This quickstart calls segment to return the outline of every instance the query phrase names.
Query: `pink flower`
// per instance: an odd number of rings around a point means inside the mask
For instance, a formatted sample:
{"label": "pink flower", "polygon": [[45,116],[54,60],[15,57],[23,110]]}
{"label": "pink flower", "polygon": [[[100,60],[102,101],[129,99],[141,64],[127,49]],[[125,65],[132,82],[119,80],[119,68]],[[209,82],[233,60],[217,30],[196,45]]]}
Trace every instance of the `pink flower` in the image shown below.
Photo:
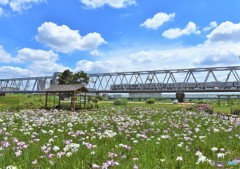
{"label": "pink flower", "polygon": [[133,168],[135,169],[138,169],[138,165],[136,164],[135,163]]}
{"label": "pink flower", "polygon": [[48,158],[51,158],[55,156],[54,154],[50,154],[49,153]]}

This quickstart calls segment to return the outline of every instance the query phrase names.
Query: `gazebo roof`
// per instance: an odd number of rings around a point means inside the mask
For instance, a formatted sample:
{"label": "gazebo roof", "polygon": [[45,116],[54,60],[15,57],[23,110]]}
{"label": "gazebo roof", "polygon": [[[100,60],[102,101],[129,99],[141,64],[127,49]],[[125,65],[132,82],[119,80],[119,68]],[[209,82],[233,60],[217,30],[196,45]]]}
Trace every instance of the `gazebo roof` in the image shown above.
{"label": "gazebo roof", "polygon": [[83,85],[75,84],[73,85],[52,85],[48,88],[43,91],[48,92],[78,92],[76,91],[83,92],[89,92],[89,90],[85,87]]}

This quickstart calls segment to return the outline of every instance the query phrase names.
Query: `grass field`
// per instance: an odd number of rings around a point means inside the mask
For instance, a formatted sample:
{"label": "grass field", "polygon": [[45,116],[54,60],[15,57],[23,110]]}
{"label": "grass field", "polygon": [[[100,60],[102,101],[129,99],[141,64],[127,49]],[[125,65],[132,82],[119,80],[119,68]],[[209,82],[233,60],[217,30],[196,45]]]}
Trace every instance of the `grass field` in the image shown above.
{"label": "grass field", "polygon": [[[16,166],[19,168],[85,168],[118,168],[122,169],[135,168],[151,169],[156,168],[200,168],[216,168],[214,161],[218,161],[226,162],[235,160],[234,162],[240,158],[240,127],[227,121],[223,121],[211,116],[207,116],[203,113],[195,112],[168,111],[164,108],[156,107],[135,106],[125,107],[115,107],[111,106],[94,111],[71,112],[59,111],[55,110],[51,111],[43,110],[27,110],[19,112],[2,112],[0,115],[0,124],[2,127],[0,130],[1,149],[0,147],[0,167],[5,168],[9,166]],[[236,168],[240,166],[230,166]]]}
{"label": "grass field", "polygon": [[[239,168],[240,164],[240,122],[231,122],[227,120],[223,120],[200,111],[194,110],[188,110],[192,105],[191,103],[181,104],[177,104],[157,102],[149,105],[144,102],[130,102],[125,106],[114,106],[112,101],[103,101],[99,103],[99,109],[89,111],[71,112],[60,110],[40,110],[42,109],[14,111],[5,110],[0,111],[0,168],[50,168],[62,169],[69,168],[78,168],[86,169],[90,168],[151,169],[203,169],[207,169],[223,167],[228,168]],[[23,95],[12,96],[0,97],[0,104],[4,107],[8,107],[12,105],[24,104],[43,101],[43,97]],[[231,107],[225,103],[220,106],[213,102],[214,113],[219,111],[229,113]]]}

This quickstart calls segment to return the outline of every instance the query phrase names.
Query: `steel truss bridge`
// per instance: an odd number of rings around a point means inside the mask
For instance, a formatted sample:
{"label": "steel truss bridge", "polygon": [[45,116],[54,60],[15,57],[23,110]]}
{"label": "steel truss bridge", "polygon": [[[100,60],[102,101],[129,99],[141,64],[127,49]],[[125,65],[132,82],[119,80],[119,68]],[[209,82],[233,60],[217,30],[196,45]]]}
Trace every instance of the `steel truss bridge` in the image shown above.
{"label": "steel truss bridge", "polygon": [[[230,67],[216,67],[200,68],[178,69],[165,70],[145,71],[125,72],[109,73],[105,73],[87,74],[91,78],[87,87],[91,93],[169,93],[181,91],[182,92],[240,92],[240,66],[232,66]],[[0,79],[0,92],[11,93],[39,93],[53,84],[57,84],[57,79],[58,73],[54,73],[52,76],[36,77],[18,78],[4,79]]]}

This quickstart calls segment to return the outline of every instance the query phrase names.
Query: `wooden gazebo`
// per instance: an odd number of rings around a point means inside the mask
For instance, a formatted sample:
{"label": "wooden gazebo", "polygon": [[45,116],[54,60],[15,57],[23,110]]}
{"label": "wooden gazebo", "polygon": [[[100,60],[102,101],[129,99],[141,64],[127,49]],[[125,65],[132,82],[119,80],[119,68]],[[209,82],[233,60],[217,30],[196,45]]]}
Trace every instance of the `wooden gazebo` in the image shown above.
{"label": "wooden gazebo", "polygon": [[[87,88],[81,85],[76,84],[74,85],[52,85],[48,88],[44,90],[46,92],[45,107],[46,109],[50,107],[48,107],[49,94],[54,94],[54,105],[55,103],[55,95],[58,95],[58,105],[54,108],[61,108],[61,96],[66,95],[70,96],[71,98],[71,105],[70,109],[74,111],[75,111],[76,107],[77,94],[84,93],[84,108],[86,108],[86,93],[89,92]],[[80,99],[80,106],[81,104],[81,97]]]}

